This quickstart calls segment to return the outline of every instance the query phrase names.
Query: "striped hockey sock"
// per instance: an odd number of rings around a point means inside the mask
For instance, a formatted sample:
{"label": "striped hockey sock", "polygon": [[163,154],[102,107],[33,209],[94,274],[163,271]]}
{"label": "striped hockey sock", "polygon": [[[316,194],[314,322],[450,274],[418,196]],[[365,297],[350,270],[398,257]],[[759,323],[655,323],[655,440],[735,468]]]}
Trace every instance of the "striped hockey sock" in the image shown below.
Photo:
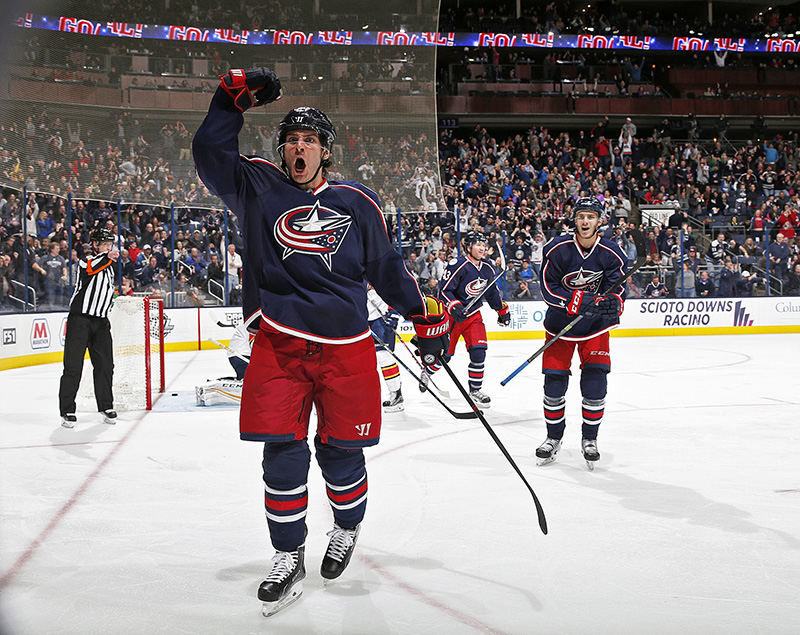
{"label": "striped hockey sock", "polygon": [[565,404],[566,400],[565,396],[557,397],[550,397],[544,394],[543,403],[545,421],[547,425],[548,434],[548,438],[560,439],[563,437],[565,426]]}
{"label": "striped hockey sock", "polygon": [[366,471],[364,471],[359,479],[348,484],[340,485],[335,485],[326,481],[326,492],[336,521],[339,526],[348,528],[355,527],[363,518],[367,500],[368,485]]}
{"label": "striped hockey sock", "polygon": [[582,437],[588,439],[597,439],[598,427],[602,421],[604,414],[605,399],[590,399],[584,398],[582,404],[582,417],[583,421],[582,428]]}

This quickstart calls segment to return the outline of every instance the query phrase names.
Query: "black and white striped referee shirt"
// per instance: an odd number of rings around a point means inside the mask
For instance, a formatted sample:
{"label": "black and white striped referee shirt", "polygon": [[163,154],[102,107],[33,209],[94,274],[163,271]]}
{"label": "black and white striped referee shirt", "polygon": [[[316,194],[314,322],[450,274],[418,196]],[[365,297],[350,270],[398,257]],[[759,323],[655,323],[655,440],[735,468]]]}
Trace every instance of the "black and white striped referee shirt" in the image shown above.
{"label": "black and white striped referee shirt", "polygon": [[108,257],[108,253],[102,253],[79,261],[79,270],[78,280],[70,302],[70,314],[81,314],[98,317],[107,317],[113,299],[115,274],[113,265],[114,261]]}

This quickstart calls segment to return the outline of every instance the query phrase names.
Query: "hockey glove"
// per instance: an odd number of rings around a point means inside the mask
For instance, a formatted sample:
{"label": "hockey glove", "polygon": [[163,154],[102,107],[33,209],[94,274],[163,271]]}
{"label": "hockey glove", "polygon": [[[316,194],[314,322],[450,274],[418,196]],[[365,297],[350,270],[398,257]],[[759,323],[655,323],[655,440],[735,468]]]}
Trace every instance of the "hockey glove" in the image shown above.
{"label": "hockey glove", "polygon": [[455,322],[462,322],[467,319],[467,315],[462,304],[459,302],[453,302],[449,307],[449,311],[451,316]]}
{"label": "hockey glove", "polygon": [[498,312],[498,325],[503,326],[507,326],[511,324],[511,319],[509,307],[507,303],[503,301],[501,309]]}
{"label": "hockey glove", "polygon": [[243,113],[251,107],[267,104],[277,100],[281,97],[281,83],[274,71],[264,68],[253,68],[251,69],[233,69],[220,77],[220,85],[231,98],[235,107]]}
{"label": "hockey glove", "polygon": [[573,315],[582,314],[587,316],[587,317],[596,315],[595,306],[594,302],[595,298],[594,294],[587,293],[581,290],[576,290],[567,304],[565,308],[569,315]]}
{"label": "hockey glove", "polygon": [[436,363],[436,357],[446,352],[449,345],[449,332],[451,325],[451,320],[442,303],[435,298],[426,295],[426,315],[413,315],[409,317],[414,324],[416,335],[412,340],[424,364],[431,366]]}
{"label": "hockey glove", "polygon": [[610,295],[595,296],[593,312],[607,320],[616,320],[619,316],[621,312],[621,306],[619,297],[612,294]]}

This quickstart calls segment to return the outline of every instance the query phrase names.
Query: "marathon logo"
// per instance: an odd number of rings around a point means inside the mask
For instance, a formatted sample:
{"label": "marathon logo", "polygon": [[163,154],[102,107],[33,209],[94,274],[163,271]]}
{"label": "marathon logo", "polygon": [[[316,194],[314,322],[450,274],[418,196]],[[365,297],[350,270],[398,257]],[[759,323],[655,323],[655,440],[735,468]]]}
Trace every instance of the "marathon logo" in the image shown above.
{"label": "marathon logo", "polygon": [[50,344],[50,329],[46,318],[38,318],[33,320],[31,328],[30,343],[32,349],[36,349],[49,348]]}
{"label": "marathon logo", "polygon": [[516,46],[517,36],[503,33],[479,33],[478,47],[512,47]]}
{"label": "marathon logo", "polygon": [[198,41],[207,42],[208,40],[209,32],[206,28],[202,30],[194,27],[174,26],[170,26],[168,29],[167,39],[182,41]]}
{"label": "marathon logo", "polygon": [[107,31],[113,35],[123,37],[142,38],[143,26],[142,24],[128,25],[130,24],[119,22],[107,22],[106,27]]}
{"label": "marathon logo", "polygon": [[318,35],[320,42],[324,44],[341,45],[346,45],[348,46],[352,44],[352,39],[353,31],[319,31]]}
{"label": "marathon logo", "polygon": [[99,33],[101,26],[101,22],[93,22],[83,19],[79,20],[74,18],[60,17],[59,22],[58,30],[64,32],[85,34],[92,35],[96,35]]}
{"label": "marathon logo", "polygon": [[734,316],[733,325],[737,327],[746,326],[753,326],[753,320],[751,319],[749,314],[743,306],[741,301],[737,301],[735,305],[734,312]]}
{"label": "marathon logo", "polygon": [[411,46],[416,45],[417,34],[409,34],[405,32],[388,32],[380,31],[378,33],[376,42],[378,45],[397,46]]}
{"label": "marathon logo", "polygon": [[522,34],[521,37],[525,45],[533,47],[544,47],[551,48],[554,44],[554,34],[551,32],[545,35],[539,34]]}
{"label": "marathon logo", "polygon": [[577,49],[578,48],[609,49],[614,48],[615,41],[614,40],[614,36],[588,35],[579,35],[576,42]]}
{"label": "marathon logo", "polygon": [[215,39],[221,41],[238,44],[246,44],[249,36],[249,30],[238,31],[231,29],[214,29],[213,34]]}
{"label": "marathon logo", "polygon": [[706,39],[693,37],[675,37],[673,40],[672,50],[687,51],[696,51],[700,50],[704,51],[708,50],[710,41]]}
{"label": "marathon logo", "polygon": [[279,31],[275,31],[273,37],[273,44],[304,45],[313,44],[314,33],[308,33],[300,31],[295,31],[281,30]]}
{"label": "marathon logo", "polygon": [[67,317],[63,317],[62,320],[61,326],[59,330],[59,340],[62,347],[65,345],[66,338],[67,324]]}

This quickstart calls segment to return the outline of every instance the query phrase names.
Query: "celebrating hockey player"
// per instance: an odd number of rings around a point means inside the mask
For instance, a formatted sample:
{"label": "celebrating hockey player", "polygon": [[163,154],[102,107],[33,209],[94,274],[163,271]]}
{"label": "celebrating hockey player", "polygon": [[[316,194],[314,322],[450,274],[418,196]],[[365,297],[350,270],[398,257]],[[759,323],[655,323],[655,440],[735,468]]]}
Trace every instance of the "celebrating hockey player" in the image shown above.
{"label": "celebrating hockey player", "polygon": [[71,300],[67,319],[63,361],[63,370],[59,390],[59,405],[63,428],[73,428],[77,420],[75,402],[83,369],[84,357],[88,349],[93,368],[94,393],[98,410],[103,413],[103,421],[108,424],[116,424],[117,414],[113,406],[113,347],[110,322],[108,316],[114,297],[114,264],[120,253],[114,246],[114,233],[108,228],[96,228],[89,234],[96,254],[79,261],[78,278]]}
{"label": "celebrating hockey player", "polygon": [[[380,297],[370,284],[367,291],[368,307],[367,305],[369,327],[373,335],[375,342],[376,355],[389,395],[387,400],[382,403],[384,412],[398,412],[404,409],[399,368],[390,351],[394,351],[396,338],[396,329],[399,323],[397,315]],[[385,349],[383,345],[389,346],[389,350]]]}
{"label": "celebrating hockey player", "polygon": [[260,157],[240,156],[238,138],[247,108],[273,102],[281,96],[281,82],[270,69],[231,70],[224,75],[192,144],[199,177],[237,215],[243,234],[243,309],[247,326],[257,331],[243,388],[240,421],[241,439],[263,442],[263,474],[267,523],[275,551],[270,572],[257,591],[268,616],[299,597],[305,575],[304,552],[308,498],[307,480],[311,454],[307,440],[311,407],[316,407],[317,423],[314,444],[335,521],[320,571],[327,580],[340,576],[351,558],[367,502],[367,479],[363,448],[378,444],[381,425],[381,402],[376,356],[367,320],[367,279],[387,302],[414,322],[421,356],[431,361],[446,348],[450,319],[441,302],[425,296],[391,245],[377,195],[356,181],[327,181],[336,131],[328,115],[313,107],[298,107],[287,113],[279,124],[276,149],[281,159],[280,167]]}
{"label": "celebrating hockey player", "polygon": [[[497,273],[486,258],[486,240],[482,233],[471,230],[465,240],[465,255],[450,260],[440,283],[440,292],[454,321],[449,347],[444,361],[450,361],[459,338],[463,336],[470,358],[468,369],[468,381],[470,396],[477,405],[485,408],[489,407],[491,400],[482,390],[487,344],[486,330],[480,311],[484,298],[492,309],[498,312],[498,325],[507,326],[511,320],[508,305],[502,299],[496,284],[492,283]],[[427,373],[437,372],[439,365],[426,365]],[[423,384],[428,378],[428,374],[422,374]],[[467,309],[468,304],[477,297],[476,301]]]}
{"label": "celebrating hockey player", "polygon": [[579,314],[584,316],[573,328],[545,351],[542,357],[542,371],[544,375],[544,414],[547,427],[547,439],[535,451],[541,465],[554,461],[561,446],[565,428],[565,404],[572,357],[576,346],[580,357],[582,406],[582,453],[590,469],[600,457],[597,445],[598,429],[604,415],[607,375],[610,371],[609,331],[618,325],[624,302],[624,291],[608,294],[607,290],[625,276],[627,259],[616,243],[599,235],[598,231],[604,215],[604,207],[595,197],[581,197],[575,203],[573,209],[575,228],[574,236],[567,234],[553,239],[545,246],[540,277],[543,297],[548,306],[543,324],[548,341]]}

